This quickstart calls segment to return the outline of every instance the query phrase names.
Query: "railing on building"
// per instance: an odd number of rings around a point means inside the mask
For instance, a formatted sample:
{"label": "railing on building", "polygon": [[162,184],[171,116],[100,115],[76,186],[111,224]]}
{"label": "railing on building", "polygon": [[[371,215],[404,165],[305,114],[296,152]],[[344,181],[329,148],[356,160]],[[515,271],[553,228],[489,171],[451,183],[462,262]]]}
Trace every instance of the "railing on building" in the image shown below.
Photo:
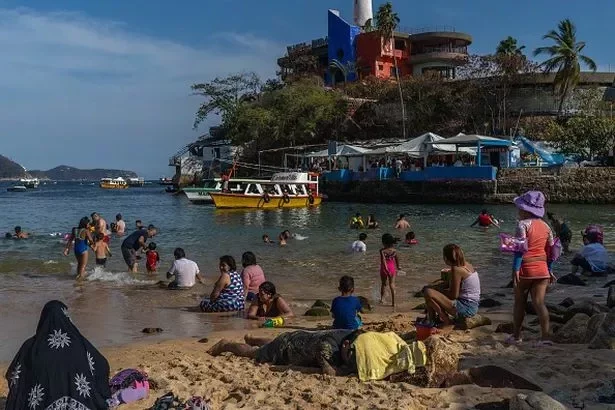
{"label": "railing on building", "polygon": [[416,55],[434,53],[452,53],[467,54],[469,49],[465,46],[461,47],[444,46],[439,47],[414,47],[411,51],[411,55]]}
{"label": "railing on building", "polygon": [[411,35],[424,33],[435,32],[457,32],[455,28],[456,27],[444,25],[433,25],[435,26],[413,27],[398,27],[396,31],[411,34]]}
{"label": "railing on building", "polygon": [[327,46],[328,44],[328,37],[325,37],[313,40],[310,42],[304,42],[295,44],[287,47],[287,55],[293,55],[307,52],[317,48]]}

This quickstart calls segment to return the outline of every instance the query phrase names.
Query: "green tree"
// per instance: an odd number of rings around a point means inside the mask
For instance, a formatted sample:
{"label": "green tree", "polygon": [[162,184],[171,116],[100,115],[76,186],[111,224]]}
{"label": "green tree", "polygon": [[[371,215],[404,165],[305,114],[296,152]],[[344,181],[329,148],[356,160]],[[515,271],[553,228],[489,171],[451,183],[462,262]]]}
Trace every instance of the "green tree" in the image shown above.
{"label": "green tree", "polygon": [[558,112],[562,112],[564,103],[569,94],[579,82],[581,69],[580,68],[581,62],[594,72],[598,69],[596,63],[590,58],[581,54],[586,45],[585,41],[577,41],[576,32],[576,28],[571,20],[565,19],[560,22],[557,31],[553,30],[549,31],[542,39],[551,40],[555,43],[550,46],[536,48],[534,52],[534,57],[545,54],[550,57],[541,64],[545,73],[549,73],[556,72],[554,83],[555,93],[559,100],[558,108]]}
{"label": "green tree", "polygon": [[496,55],[518,56],[522,56],[525,46],[520,46],[519,48],[517,40],[511,36],[509,36],[500,42],[496,50]]}
{"label": "green tree", "polygon": [[191,86],[194,95],[200,96],[204,98],[197,111],[193,127],[198,128],[199,124],[205,120],[212,113],[222,116],[222,126],[225,127],[232,122],[241,104],[245,103],[258,97],[261,86],[260,79],[254,72],[248,73],[234,74],[224,78],[216,78],[210,82],[206,83],[196,83]]}
{"label": "green tree", "polygon": [[394,34],[399,24],[400,20],[397,13],[393,11],[393,7],[390,1],[379,7],[375,17],[376,23],[376,29],[382,38],[383,46],[390,47],[393,54],[395,72],[395,76],[397,81],[402,117],[402,135],[405,140],[406,134],[406,113],[403,95],[399,75],[397,59],[395,55],[394,38]]}
{"label": "green tree", "polygon": [[552,142],[561,152],[565,154],[578,156],[580,160],[585,159],[592,159],[597,156],[606,155],[615,145],[615,120],[610,118],[582,115],[571,118],[565,122],[555,122],[551,123],[547,131],[548,140]]}

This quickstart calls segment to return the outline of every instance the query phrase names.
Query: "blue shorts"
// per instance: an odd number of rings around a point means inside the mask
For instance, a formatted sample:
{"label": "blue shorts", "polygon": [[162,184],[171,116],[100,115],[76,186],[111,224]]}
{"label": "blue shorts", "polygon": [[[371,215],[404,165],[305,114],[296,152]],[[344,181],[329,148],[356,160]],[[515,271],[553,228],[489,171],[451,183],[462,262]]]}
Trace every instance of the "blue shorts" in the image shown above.
{"label": "blue shorts", "polygon": [[471,317],[477,314],[479,306],[479,303],[477,302],[464,299],[457,299],[452,301],[452,305],[455,308],[457,313],[456,316],[462,318]]}

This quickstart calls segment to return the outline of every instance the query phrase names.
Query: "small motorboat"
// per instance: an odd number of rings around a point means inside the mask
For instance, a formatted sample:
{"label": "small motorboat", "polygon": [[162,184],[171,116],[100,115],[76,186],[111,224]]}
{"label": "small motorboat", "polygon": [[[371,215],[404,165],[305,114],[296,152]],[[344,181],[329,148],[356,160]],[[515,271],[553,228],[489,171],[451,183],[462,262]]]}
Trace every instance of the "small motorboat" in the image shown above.
{"label": "small motorboat", "polygon": [[9,192],[26,192],[27,190],[27,188],[25,186],[21,185],[15,185],[17,186],[8,187],[7,190]]}

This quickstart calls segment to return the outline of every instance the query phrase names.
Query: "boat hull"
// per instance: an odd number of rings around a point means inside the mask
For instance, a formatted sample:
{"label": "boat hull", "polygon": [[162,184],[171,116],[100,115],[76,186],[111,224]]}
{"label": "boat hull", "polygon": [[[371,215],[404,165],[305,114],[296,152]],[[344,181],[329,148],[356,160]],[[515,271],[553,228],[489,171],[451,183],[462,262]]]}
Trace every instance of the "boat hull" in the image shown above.
{"label": "boat hull", "polygon": [[211,190],[207,190],[195,188],[184,188],[183,191],[186,196],[192,203],[211,204],[214,202],[210,195]]}
{"label": "boat hull", "polygon": [[313,203],[310,203],[309,196],[293,196],[285,198],[278,196],[271,196],[268,202],[261,196],[240,194],[218,193],[209,193],[216,207],[224,209],[242,208],[263,209],[298,208],[311,207],[320,205],[322,201],[322,197],[318,196],[313,196]]}
{"label": "boat hull", "polygon": [[28,189],[24,186],[14,186],[7,188],[7,191],[10,192],[26,192],[27,190]]}
{"label": "boat hull", "polygon": [[115,189],[113,190],[120,189],[128,189],[128,185],[110,184],[104,183],[100,183],[100,188],[105,189]]}

